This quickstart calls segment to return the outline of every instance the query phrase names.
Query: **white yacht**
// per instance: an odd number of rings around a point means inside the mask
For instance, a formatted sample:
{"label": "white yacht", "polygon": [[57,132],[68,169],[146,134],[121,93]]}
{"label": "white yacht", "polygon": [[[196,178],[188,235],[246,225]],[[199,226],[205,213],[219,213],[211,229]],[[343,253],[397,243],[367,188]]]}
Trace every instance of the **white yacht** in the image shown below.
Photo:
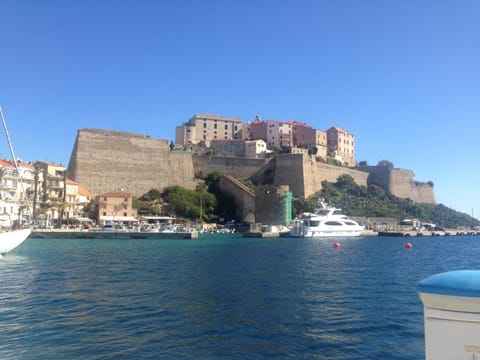
{"label": "white yacht", "polygon": [[347,216],[341,213],[341,209],[334,208],[321,201],[320,203],[322,207],[318,209],[316,209],[314,213],[302,213],[293,220],[291,225],[289,235],[293,237],[347,237],[360,236],[364,230],[364,226],[359,225],[356,221],[352,220]]}

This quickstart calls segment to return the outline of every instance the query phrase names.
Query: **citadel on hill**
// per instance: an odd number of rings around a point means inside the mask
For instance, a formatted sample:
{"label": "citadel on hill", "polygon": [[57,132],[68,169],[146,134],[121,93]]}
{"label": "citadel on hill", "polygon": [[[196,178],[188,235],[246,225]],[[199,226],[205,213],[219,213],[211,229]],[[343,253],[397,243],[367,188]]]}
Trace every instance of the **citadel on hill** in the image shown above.
{"label": "citadel on hill", "polygon": [[[18,170],[23,179],[24,187],[18,181],[15,167],[11,162],[0,161],[1,180],[0,195],[0,222],[43,220],[45,225],[63,223],[72,219],[88,221],[86,210],[91,201],[95,199],[96,221],[100,224],[110,220],[133,221],[136,215],[132,208],[132,197],[138,197],[153,189],[163,190],[166,186],[177,185],[194,190],[200,181],[199,176],[218,171],[224,174],[219,183],[222,191],[234,200],[237,220],[243,221],[285,224],[292,209],[283,208],[283,219],[272,219],[273,207],[282,202],[286,195],[306,198],[322,189],[322,181],[335,182],[340,175],[349,174],[358,185],[375,185],[401,198],[408,198],[417,203],[436,203],[432,183],[415,181],[413,171],[385,166],[369,166],[355,161],[355,136],[340,127],[334,126],[325,131],[315,129],[306,124],[294,121],[261,120],[258,116],[252,121],[245,124],[238,118],[204,114],[198,114],[176,128],[175,143],[145,135],[113,130],[91,129],[78,130],[67,171],[63,165],[48,162],[20,163]],[[256,185],[254,191],[244,185],[245,179]]]}
{"label": "citadel on hill", "polygon": [[201,174],[205,175],[217,170],[224,174],[222,190],[232,195],[238,208],[239,220],[258,218],[261,213],[259,200],[241,184],[241,180],[249,179],[258,186],[268,186],[289,191],[295,197],[307,197],[320,190],[324,180],[335,182],[340,175],[348,174],[360,185],[375,184],[401,198],[409,198],[416,203],[435,203],[433,184],[416,181],[412,171],[404,169],[393,169],[383,166],[357,165],[355,157],[355,140],[354,135],[339,127],[334,126],[325,131],[315,129],[308,125],[295,121],[261,120],[258,116],[252,121],[245,124],[239,118],[197,113],[187,122],[176,127],[175,143],[153,138],[146,135],[111,130],[91,129],[82,129],[78,131],[68,167],[68,174],[74,181],[89,189],[93,195],[122,190],[138,197],[153,188],[160,190],[173,184],[194,190],[199,180],[195,175]]}

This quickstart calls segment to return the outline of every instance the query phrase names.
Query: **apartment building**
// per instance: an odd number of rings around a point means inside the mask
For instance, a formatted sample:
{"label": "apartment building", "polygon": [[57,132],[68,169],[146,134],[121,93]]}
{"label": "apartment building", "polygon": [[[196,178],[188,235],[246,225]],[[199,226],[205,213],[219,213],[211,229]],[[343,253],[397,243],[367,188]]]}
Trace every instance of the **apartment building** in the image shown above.
{"label": "apartment building", "polygon": [[247,151],[243,144],[238,140],[253,141],[263,140],[267,146],[277,146],[285,149],[289,148],[291,152],[306,152],[302,151],[294,151],[296,147],[307,149],[307,152],[324,159],[328,157],[335,158],[343,164],[350,166],[356,166],[354,135],[339,127],[335,126],[326,131],[318,130],[306,124],[295,121],[262,120],[258,114],[254,120],[243,125],[241,119],[216,115],[202,114],[196,114],[188,122],[176,128],[176,144],[187,146],[202,144],[213,149],[216,154],[228,156],[236,156],[257,157],[261,152],[262,143],[251,144],[247,156]]}
{"label": "apartment building", "polygon": [[[76,223],[80,221],[86,220],[88,216],[87,212],[91,197],[89,190],[67,177],[67,169],[63,165],[55,163],[39,161],[34,164],[40,169],[37,191],[36,212],[38,215],[36,217],[40,226],[57,226]],[[33,192],[33,185],[30,192]]]}
{"label": "apartment building", "polygon": [[67,175],[65,166],[55,163],[40,161],[36,163],[42,170],[43,176],[43,202],[52,204],[54,203],[63,202],[63,196],[65,189],[65,180]]}
{"label": "apartment building", "polygon": [[64,219],[67,223],[87,220],[89,214],[87,213],[91,199],[91,195],[89,190],[85,187],[81,186],[71,179],[66,179],[66,193],[64,215]]}
{"label": "apartment building", "polygon": [[295,146],[299,147],[308,148],[316,148],[317,150],[316,156],[319,156],[326,159],[328,154],[327,137],[327,132],[315,129],[305,124],[297,122],[293,122],[292,125],[293,142]]}
{"label": "apartment building", "polygon": [[29,222],[32,217],[32,206],[34,177],[34,170],[32,164],[20,162],[17,163],[18,171],[14,164],[10,161],[0,159],[0,226],[8,227],[12,225],[16,222],[24,223]]}
{"label": "apartment building", "polygon": [[275,145],[281,147],[292,147],[293,145],[292,127],[291,123],[273,120],[269,120],[263,121],[257,116],[254,121],[248,124],[249,132],[249,140],[264,140],[267,144],[269,146]]}
{"label": "apartment building", "polygon": [[243,123],[240,118],[230,117],[208,114],[196,114],[187,122],[180,126],[176,126],[175,143],[185,146],[190,145],[195,145],[203,142],[209,148],[212,140],[228,140],[241,139]]}
{"label": "apartment building", "polygon": [[97,223],[102,226],[106,223],[113,222],[121,224],[130,224],[136,221],[135,215],[132,208],[132,194],[128,192],[120,191],[116,192],[108,192],[97,195],[95,201]]}
{"label": "apartment building", "polygon": [[347,165],[352,167],[356,165],[355,154],[355,148],[354,135],[339,127],[334,126],[327,130],[327,134],[328,150],[329,156],[333,157],[338,160]]}

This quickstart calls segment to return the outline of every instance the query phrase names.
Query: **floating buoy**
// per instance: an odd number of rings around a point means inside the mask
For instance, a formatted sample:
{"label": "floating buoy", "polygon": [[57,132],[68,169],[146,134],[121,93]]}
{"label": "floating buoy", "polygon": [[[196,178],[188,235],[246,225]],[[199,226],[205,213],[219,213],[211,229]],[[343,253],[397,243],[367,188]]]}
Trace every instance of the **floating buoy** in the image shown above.
{"label": "floating buoy", "polygon": [[405,245],[406,250],[407,249],[411,249],[412,248],[412,244],[409,242],[408,241]]}
{"label": "floating buoy", "polygon": [[333,248],[340,248],[341,246],[342,245],[338,242],[335,242],[333,246],[335,247]]}

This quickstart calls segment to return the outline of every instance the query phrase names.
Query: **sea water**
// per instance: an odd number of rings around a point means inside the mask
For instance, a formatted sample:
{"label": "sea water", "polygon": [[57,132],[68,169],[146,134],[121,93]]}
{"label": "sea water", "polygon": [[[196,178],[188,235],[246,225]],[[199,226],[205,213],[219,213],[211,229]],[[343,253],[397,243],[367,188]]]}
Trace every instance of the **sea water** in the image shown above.
{"label": "sea water", "polygon": [[[369,237],[346,239],[256,239],[214,234],[202,236],[196,240],[54,239],[30,239],[0,260],[0,359],[252,359],[275,358],[330,359],[424,359],[423,307],[416,291],[417,283],[424,278],[443,271],[480,268],[480,236],[409,238],[413,249],[405,249],[405,238]],[[338,240],[340,248],[332,246]]]}

